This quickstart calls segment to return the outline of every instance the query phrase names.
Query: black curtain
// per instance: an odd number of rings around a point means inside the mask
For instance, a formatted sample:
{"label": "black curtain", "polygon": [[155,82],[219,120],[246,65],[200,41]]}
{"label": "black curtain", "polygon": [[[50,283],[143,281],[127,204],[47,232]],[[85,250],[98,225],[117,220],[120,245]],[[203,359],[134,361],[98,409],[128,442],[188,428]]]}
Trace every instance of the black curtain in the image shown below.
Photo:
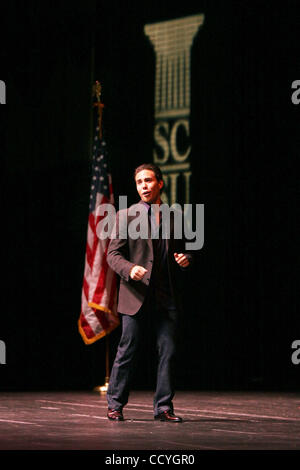
{"label": "black curtain", "polygon": [[[283,3],[239,1],[222,2],[200,1],[196,5],[147,2],[82,1],[75,5],[11,1],[4,9],[1,31],[1,79],[6,82],[7,104],[0,107],[1,117],[2,261],[3,271],[0,339],[7,344],[7,365],[1,365],[1,388],[90,388],[105,380],[105,339],[85,347],[77,330],[83,272],[89,196],[92,116],[91,111],[91,85],[97,79],[103,84],[104,117],[115,196],[126,194],[130,203],[137,199],[132,177],[133,168],[144,161],[152,161],[155,54],[143,30],[144,24],[200,13],[205,13],[205,21],[194,42],[192,50],[191,77],[192,203],[205,203],[205,245],[195,256],[196,262],[187,279],[186,314],[180,326],[177,366],[177,380],[181,387],[250,389],[255,388],[295,389],[299,387],[297,366],[291,363],[291,343],[299,337],[299,322],[296,312],[296,160],[299,149],[298,129],[300,108],[291,102],[291,83],[299,77],[299,42],[300,6],[292,0]],[[153,387],[153,349],[146,343],[142,356],[148,358],[134,384],[138,387]],[[112,361],[120,332],[119,328],[109,336]]]}

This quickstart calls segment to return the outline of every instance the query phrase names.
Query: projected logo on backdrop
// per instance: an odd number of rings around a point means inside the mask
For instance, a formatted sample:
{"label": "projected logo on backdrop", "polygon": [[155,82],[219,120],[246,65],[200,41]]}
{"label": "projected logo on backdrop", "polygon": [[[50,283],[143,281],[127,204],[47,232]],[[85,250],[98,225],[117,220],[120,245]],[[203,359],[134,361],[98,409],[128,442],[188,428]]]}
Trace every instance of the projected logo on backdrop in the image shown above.
{"label": "projected logo on backdrop", "polygon": [[155,145],[153,157],[155,164],[159,165],[164,175],[165,189],[162,198],[164,202],[171,205],[180,200],[188,205],[190,198],[190,179],[191,175],[190,158],[191,151],[190,130],[190,61],[192,43],[199,29],[204,23],[204,14],[198,14],[188,17],[145,25],[144,30],[153,45],[156,55],[155,100],[155,124],[154,133]]}

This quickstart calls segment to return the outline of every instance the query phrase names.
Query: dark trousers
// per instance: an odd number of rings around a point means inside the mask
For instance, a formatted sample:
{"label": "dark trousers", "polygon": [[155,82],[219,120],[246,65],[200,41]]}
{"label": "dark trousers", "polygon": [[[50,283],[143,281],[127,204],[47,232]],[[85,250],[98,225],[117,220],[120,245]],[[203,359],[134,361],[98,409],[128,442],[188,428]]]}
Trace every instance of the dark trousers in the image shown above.
{"label": "dark trousers", "polygon": [[108,407],[117,410],[121,410],[127,404],[130,390],[130,385],[134,370],[134,365],[139,343],[141,338],[146,314],[150,315],[148,324],[155,329],[156,342],[158,357],[157,380],[154,398],[154,415],[167,410],[173,411],[173,407],[172,400],[174,396],[173,379],[173,371],[175,351],[176,333],[176,320],[177,314],[176,310],[159,307],[152,304],[150,311],[148,306],[143,307],[137,314],[133,316],[122,314],[122,333],[115,359],[111,372],[107,394]]}

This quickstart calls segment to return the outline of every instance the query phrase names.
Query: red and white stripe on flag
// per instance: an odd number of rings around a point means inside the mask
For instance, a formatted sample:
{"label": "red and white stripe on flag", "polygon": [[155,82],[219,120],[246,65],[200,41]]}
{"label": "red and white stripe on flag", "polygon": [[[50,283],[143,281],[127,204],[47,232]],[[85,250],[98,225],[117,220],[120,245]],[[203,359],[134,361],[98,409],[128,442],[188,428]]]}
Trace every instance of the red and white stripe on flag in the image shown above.
{"label": "red and white stripe on flag", "polygon": [[[84,274],[81,302],[81,313],[78,323],[79,331],[83,339],[86,344],[91,344],[108,334],[118,326],[120,322],[117,312],[117,285],[116,274],[109,266],[106,259],[109,239],[102,240],[97,237],[96,229],[101,217],[97,216],[95,211],[89,213]],[[111,202],[102,194],[98,192],[95,207],[97,207],[101,204],[106,204]]]}

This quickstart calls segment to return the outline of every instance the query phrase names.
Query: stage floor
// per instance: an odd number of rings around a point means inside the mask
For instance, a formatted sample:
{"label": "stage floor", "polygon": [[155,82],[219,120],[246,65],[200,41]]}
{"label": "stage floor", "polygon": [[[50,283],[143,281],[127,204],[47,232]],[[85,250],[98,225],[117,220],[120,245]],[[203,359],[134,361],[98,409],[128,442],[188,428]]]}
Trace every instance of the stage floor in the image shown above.
{"label": "stage floor", "polygon": [[229,392],[177,391],[174,401],[175,412],[184,419],[183,423],[168,423],[154,421],[152,408],[153,392],[133,391],[130,396],[129,404],[124,408],[125,422],[112,422],[106,419],[107,404],[105,395],[93,391],[79,392],[48,392],[0,392],[0,450],[7,450],[173,450],[186,450],[190,452],[202,450],[293,450],[300,449],[300,393],[240,392]]}

